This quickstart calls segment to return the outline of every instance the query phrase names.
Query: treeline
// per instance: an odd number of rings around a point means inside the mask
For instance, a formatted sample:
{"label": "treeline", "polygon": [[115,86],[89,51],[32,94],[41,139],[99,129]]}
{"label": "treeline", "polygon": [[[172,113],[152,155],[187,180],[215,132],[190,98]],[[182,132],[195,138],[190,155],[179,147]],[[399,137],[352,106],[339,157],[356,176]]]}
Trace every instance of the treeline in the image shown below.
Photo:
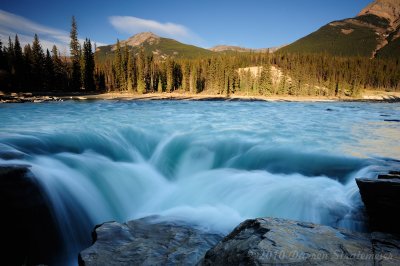
{"label": "treeline", "polygon": [[238,53],[212,56],[207,58],[189,59],[161,59],[151,54],[147,54],[142,50],[136,52],[126,47],[122,47],[118,41],[114,51],[114,56],[98,62],[97,67],[104,73],[106,86],[109,91],[124,91],[141,93],[154,92],[170,92],[177,91],[181,92],[219,94],[223,95],[238,94],[256,95],[331,96],[357,96],[365,89],[372,89],[392,91],[400,91],[400,66],[398,60],[388,60],[372,59],[361,57],[339,57],[326,54],[298,54]]}
{"label": "treeline", "polygon": [[94,55],[90,39],[86,39],[81,47],[79,43],[75,18],[73,16],[72,21],[70,50],[71,56],[62,55],[55,44],[50,52],[47,48],[45,52],[36,33],[35,35],[32,44],[27,44],[22,48],[17,34],[13,40],[9,36],[8,45],[4,45],[0,39],[0,90],[18,92],[69,92],[94,91],[100,89],[104,89],[105,85],[101,73],[95,72],[95,66]]}
{"label": "treeline", "polygon": [[200,57],[196,59],[180,59],[146,54],[144,50],[120,45],[119,40],[113,49],[112,54],[100,59],[93,51],[90,39],[86,39],[82,46],[79,44],[75,18],[73,16],[70,35],[70,56],[61,56],[57,47],[44,51],[36,34],[33,42],[22,48],[17,35],[13,40],[9,38],[7,46],[0,42],[0,90],[25,92],[38,91],[78,92],[111,91],[130,92],[134,93],[171,92],[203,93],[225,95],[238,94],[247,95],[340,96],[358,96],[364,89],[371,89],[391,91],[400,91],[400,64],[398,59],[372,59],[361,57],[339,57],[326,54],[240,53],[216,54],[209,57]]}

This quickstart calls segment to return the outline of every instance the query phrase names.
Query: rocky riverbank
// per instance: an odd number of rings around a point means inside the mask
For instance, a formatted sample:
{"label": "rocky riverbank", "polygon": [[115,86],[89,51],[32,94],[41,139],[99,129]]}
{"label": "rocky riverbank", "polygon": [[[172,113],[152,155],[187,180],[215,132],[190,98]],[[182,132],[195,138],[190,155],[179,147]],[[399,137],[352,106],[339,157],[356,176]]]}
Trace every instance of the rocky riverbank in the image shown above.
{"label": "rocky riverbank", "polygon": [[375,102],[400,102],[400,93],[394,92],[371,91],[357,98],[351,97],[328,97],[322,96],[318,97],[304,96],[292,96],[288,95],[276,96],[249,95],[241,94],[233,94],[228,97],[224,95],[218,94],[211,95],[202,93],[198,94],[193,94],[185,92],[159,93],[150,93],[142,94],[122,92],[98,93],[66,93],[62,94],[58,93],[54,93],[38,92],[34,94],[32,93],[15,93],[5,94],[0,91],[0,103],[15,103],[34,102],[36,103],[54,101],[77,100],[162,100],[177,100],[200,101],[261,101],[284,102],[330,102],[334,101]]}
{"label": "rocky riverbank", "polygon": [[393,235],[378,232],[368,233],[358,233],[316,224],[273,218],[263,218],[247,220],[238,226],[228,235],[224,238],[220,235],[199,230],[181,222],[154,222],[154,216],[121,224],[114,222],[106,223],[96,228],[94,234],[94,244],[79,255],[79,265],[261,265],[280,264],[309,265],[400,265],[400,239]]}
{"label": "rocky riverbank", "polygon": [[27,103],[25,102],[37,103],[55,101],[63,101],[62,97],[53,96],[49,95],[34,95],[31,93],[19,93],[21,94],[13,93],[5,95],[0,93],[0,103]]}

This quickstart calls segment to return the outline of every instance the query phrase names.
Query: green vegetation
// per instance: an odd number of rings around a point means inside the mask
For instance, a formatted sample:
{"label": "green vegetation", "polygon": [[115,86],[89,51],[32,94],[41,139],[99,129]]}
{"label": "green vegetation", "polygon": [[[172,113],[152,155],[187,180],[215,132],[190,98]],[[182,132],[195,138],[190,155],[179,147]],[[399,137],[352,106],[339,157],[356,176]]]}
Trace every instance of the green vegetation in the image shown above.
{"label": "green vegetation", "polygon": [[357,25],[351,23],[339,22],[340,24],[334,26],[331,24],[324,26],[315,32],[291,44],[280,49],[279,52],[288,53],[327,53],[340,56],[363,56],[370,57],[378,44],[374,30],[369,27],[365,27]]}
{"label": "green vegetation", "polygon": [[[7,46],[0,42],[0,85],[3,91],[42,91],[76,92],[107,91],[130,92],[136,93],[167,92],[203,93],[229,96],[234,94],[271,96],[276,95],[309,96],[358,96],[365,89],[400,91],[400,60],[392,57],[393,53],[400,54],[398,38],[379,52],[376,59],[369,59],[369,49],[376,44],[376,40],[372,41],[370,37],[375,34],[369,28],[342,23],[329,25],[274,54],[249,52],[216,53],[200,48],[180,43],[170,39],[158,38],[154,41],[144,42],[138,46],[128,46],[118,41],[114,47],[108,46],[99,48],[97,52],[93,53],[90,39],[86,39],[82,46],[78,43],[76,22],[73,17],[71,30],[70,57],[61,56],[55,45],[51,52],[42,50],[38,35],[34,37],[33,43],[26,45],[22,50],[18,37],[13,41],[9,38]],[[360,19],[371,21],[375,17],[365,16]],[[332,47],[329,52],[324,47]],[[386,21],[374,21],[381,24]],[[348,56],[356,53],[360,56]],[[299,47],[302,52],[296,52]],[[348,43],[349,38],[354,41]]]}
{"label": "green vegetation", "polygon": [[[322,27],[318,30],[303,38],[287,46],[280,49],[279,52],[284,53],[326,53],[339,56],[360,56],[371,57],[378,45],[377,34],[382,34],[391,26],[387,19],[371,14],[360,16],[353,19],[348,19],[340,21],[336,21]],[[381,58],[400,58],[400,38],[394,38],[400,30],[399,28],[387,38],[388,44],[381,49],[377,51],[376,57]]]}
{"label": "green vegetation", "polygon": [[71,76],[71,83],[70,88],[75,91],[79,89],[81,84],[81,64],[80,66],[81,54],[80,45],[78,39],[77,26],[76,22],[75,17],[72,17],[72,22],[70,36],[71,39],[70,44],[70,49],[72,65],[71,67],[72,71]]}
{"label": "green vegetation", "polygon": [[43,92],[57,91],[62,93],[71,92],[93,91],[105,88],[104,75],[96,70],[95,74],[95,60],[90,39],[86,39],[82,48],[78,41],[77,25],[74,17],[72,17],[71,38],[70,46],[71,52],[71,57],[61,56],[57,47],[53,46],[51,54],[49,50],[44,51],[41,45],[38,35],[35,34],[32,44],[28,44],[22,49],[17,34],[13,42],[9,37],[8,45],[4,46],[0,39],[0,88],[5,91],[22,92],[26,92],[45,91]]}
{"label": "green vegetation", "polygon": [[[195,58],[213,55],[212,51],[191,45],[184,44],[179,42],[172,39],[164,38],[160,38],[154,43],[145,42],[141,45],[137,47],[128,47],[136,54],[143,50],[147,56],[155,54],[152,52],[154,52],[160,56],[166,57],[183,58]],[[96,53],[96,57],[99,62],[104,62],[108,58],[113,57],[115,51],[113,51],[113,45],[111,45],[98,47]]]}
{"label": "green vegetation", "polygon": [[[391,58],[400,60],[400,37],[398,37],[390,42],[384,47],[378,51],[377,56],[379,58],[383,58],[381,59],[387,58]],[[400,30],[400,29],[398,30],[399,32]]]}
{"label": "green vegetation", "polygon": [[354,19],[379,27],[384,28],[386,28],[390,26],[390,25],[389,21],[386,19],[382,17],[379,17],[375,15],[371,14],[366,14],[368,15],[359,16]]}
{"label": "green vegetation", "polygon": [[[114,59],[105,63],[98,62],[98,68],[105,76],[107,89],[111,91],[134,91],[138,93],[159,92],[171,92],[175,91],[197,93],[205,92],[209,94],[229,95],[234,94],[259,95],[328,96],[359,96],[362,90],[371,88],[385,90],[400,91],[400,66],[398,60],[390,60],[370,59],[366,57],[345,57],[314,53],[306,54],[280,53],[274,54],[254,53],[221,54],[205,57],[192,59],[176,58],[169,58],[165,60],[151,55],[146,55],[143,49],[137,56],[132,52],[119,54],[120,49],[118,44]],[[123,69],[123,73],[132,72],[132,75],[124,75],[122,81],[118,69]],[[131,69],[125,69],[125,62],[132,60]],[[133,83],[132,87],[125,86]]]}

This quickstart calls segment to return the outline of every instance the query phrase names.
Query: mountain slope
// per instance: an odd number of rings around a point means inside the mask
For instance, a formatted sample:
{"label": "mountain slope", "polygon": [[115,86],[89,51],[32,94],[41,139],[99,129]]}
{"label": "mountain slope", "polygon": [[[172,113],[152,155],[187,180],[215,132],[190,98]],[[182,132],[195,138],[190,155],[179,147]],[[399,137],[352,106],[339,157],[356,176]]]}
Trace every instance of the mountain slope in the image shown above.
{"label": "mountain slope", "polygon": [[307,36],[279,50],[283,52],[300,53],[327,53],[335,55],[348,56],[389,57],[393,58],[395,57],[400,58],[399,36],[400,12],[400,0],[376,0],[362,10],[355,18],[346,19],[332,22],[324,26]]}
{"label": "mountain slope", "polygon": [[285,46],[285,45],[280,46],[278,47],[262,48],[254,49],[237,46],[225,45],[218,45],[208,49],[214,52],[223,53],[228,53],[245,52],[249,53],[249,52],[268,53],[272,53]]}
{"label": "mountain slope", "polygon": [[[211,54],[214,52],[202,48],[191,45],[184,44],[172,39],[160,37],[150,32],[145,32],[134,35],[126,40],[120,41],[121,47],[127,46],[135,52],[139,52],[143,48],[146,54],[152,54],[155,56],[163,58],[169,57],[182,58],[180,57],[190,58],[194,58],[202,56],[206,56]],[[101,60],[113,54],[116,48],[116,44],[111,45],[98,47],[96,51],[97,57]]]}
{"label": "mountain slope", "polygon": [[222,45],[218,45],[208,49],[214,52],[249,52],[253,51],[252,49],[248,48],[240,47],[240,46]]}

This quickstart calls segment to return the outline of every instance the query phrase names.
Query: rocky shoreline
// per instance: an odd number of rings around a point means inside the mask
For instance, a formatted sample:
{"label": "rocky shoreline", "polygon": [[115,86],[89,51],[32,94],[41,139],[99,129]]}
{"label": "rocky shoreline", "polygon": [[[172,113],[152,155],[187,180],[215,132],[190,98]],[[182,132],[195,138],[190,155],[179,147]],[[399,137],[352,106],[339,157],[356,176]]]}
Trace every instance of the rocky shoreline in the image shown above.
{"label": "rocky shoreline", "polygon": [[224,95],[214,95],[200,94],[180,93],[176,92],[170,93],[149,93],[145,94],[125,93],[97,93],[93,94],[87,93],[65,93],[67,94],[40,92],[34,93],[15,93],[5,94],[0,92],[0,103],[24,103],[28,102],[33,103],[38,103],[54,101],[77,100],[123,100],[127,101],[132,100],[177,100],[200,101],[261,101],[284,102],[330,102],[334,101],[353,102],[384,102],[391,103],[400,102],[400,93],[386,93],[366,95],[358,98],[346,97],[328,97],[286,96],[270,96],[272,97],[263,96],[231,95],[227,97]]}
{"label": "rocky shoreline", "polygon": [[0,94],[0,103],[28,103],[26,102],[33,103],[38,103],[54,101],[62,101],[64,100],[60,97],[48,95],[34,95],[31,93],[24,93],[20,94],[14,93],[12,93],[8,95],[4,95]]}

